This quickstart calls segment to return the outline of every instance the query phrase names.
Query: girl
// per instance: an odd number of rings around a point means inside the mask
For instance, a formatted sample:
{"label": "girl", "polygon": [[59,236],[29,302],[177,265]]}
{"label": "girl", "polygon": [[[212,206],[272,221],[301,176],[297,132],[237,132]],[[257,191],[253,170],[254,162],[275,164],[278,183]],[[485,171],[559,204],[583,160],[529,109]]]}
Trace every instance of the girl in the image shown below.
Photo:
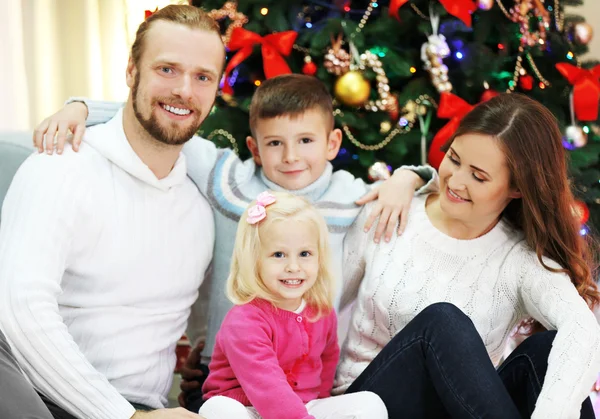
{"label": "girl", "polygon": [[296,419],[354,418],[387,419],[387,411],[380,398],[369,391],[336,397],[330,397],[339,352],[336,315],[332,307],[334,283],[331,273],[327,226],[322,216],[303,198],[286,193],[263,192],[246,211],[238,225],[230,275],[227,281],[227,296],[236,305],[228,313],[217,335],[214,353],[209,367],[210,373],[202,389],[205,402],[198,413],[207,419],[233,418]]}

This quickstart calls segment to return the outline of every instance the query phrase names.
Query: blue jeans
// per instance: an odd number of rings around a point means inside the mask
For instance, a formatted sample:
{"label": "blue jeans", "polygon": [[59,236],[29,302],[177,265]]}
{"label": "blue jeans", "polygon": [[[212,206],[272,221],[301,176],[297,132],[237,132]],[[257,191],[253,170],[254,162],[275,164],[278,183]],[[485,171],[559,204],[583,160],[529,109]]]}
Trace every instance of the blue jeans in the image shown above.
{"label": "blue jeans", "polygon": [[[426,308],[419,314],[389,342],[349,388],[346,392],[371,391],[379,395],[386,405],[390,419],[419,418],[530,418],[543,383],[547,367],[547,360],[556,332],[541,332],[526,339],[496,370],[490,359],[483,342],[469,317],[451,303],[437,303]],[[588,397],[582,405],[581,418],[595,418],[591,402]]]}

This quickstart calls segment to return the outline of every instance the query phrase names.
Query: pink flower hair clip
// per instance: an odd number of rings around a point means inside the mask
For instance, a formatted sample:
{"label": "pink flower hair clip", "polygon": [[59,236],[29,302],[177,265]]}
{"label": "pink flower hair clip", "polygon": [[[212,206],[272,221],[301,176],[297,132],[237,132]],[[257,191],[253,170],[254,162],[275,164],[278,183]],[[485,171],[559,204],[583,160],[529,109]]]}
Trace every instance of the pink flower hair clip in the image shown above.
{"label": "pink flower hair clip", "polygon": [[257,196],[255,205],[248,209],[248,216],[246,220],[249,224],[253,225],[258,223],[266,217],[266,207],[276,202],[276,197],[268,191],[264,191]]}

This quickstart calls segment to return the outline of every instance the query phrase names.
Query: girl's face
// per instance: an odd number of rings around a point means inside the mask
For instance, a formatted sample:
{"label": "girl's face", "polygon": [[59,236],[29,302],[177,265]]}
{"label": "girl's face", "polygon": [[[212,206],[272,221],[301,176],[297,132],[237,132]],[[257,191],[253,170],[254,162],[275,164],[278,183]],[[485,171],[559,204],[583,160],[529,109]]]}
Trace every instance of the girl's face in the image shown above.
{"label": "girl's face", "polygon": [[303,296],[316,282],[319,272],[318,229],[309,222],[291,218],[284,221],[275,222],[261,232],[261,238],[262,246],[259,263],[259,274],[266,287],[277,299],[276,304],[279,308],[290,311],[294,311],[300,306]]}
{"label": "girl's face", "polygon": [[440,182],[440,206],[443,212],[449,217],[466,224],[489,225],[495,222],[511,200],[520,197],[519,193],[510,186],[510,173],[503,150],[499,146],[497,140],[490,136],[479,134],[466,134],[455,138],[439,168]]}

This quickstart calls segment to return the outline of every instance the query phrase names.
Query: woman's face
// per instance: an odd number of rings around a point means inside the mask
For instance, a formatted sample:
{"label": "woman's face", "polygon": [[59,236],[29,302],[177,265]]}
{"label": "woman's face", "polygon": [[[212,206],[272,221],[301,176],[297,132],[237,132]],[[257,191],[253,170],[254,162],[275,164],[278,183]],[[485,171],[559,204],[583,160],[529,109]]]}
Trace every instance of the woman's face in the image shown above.
{"label": "woman's face", "polygon": [[467,224],[476,224],[493,223],[499,216],[511,200],[521,196],[518,192],[510,187],[510,173],[503,150],[499,146],[497,140],[490,136],[479,134],[466,134],[456,138],[446,154],[439,168],[440,182],[440,205],[443,212],[450,217]]}

